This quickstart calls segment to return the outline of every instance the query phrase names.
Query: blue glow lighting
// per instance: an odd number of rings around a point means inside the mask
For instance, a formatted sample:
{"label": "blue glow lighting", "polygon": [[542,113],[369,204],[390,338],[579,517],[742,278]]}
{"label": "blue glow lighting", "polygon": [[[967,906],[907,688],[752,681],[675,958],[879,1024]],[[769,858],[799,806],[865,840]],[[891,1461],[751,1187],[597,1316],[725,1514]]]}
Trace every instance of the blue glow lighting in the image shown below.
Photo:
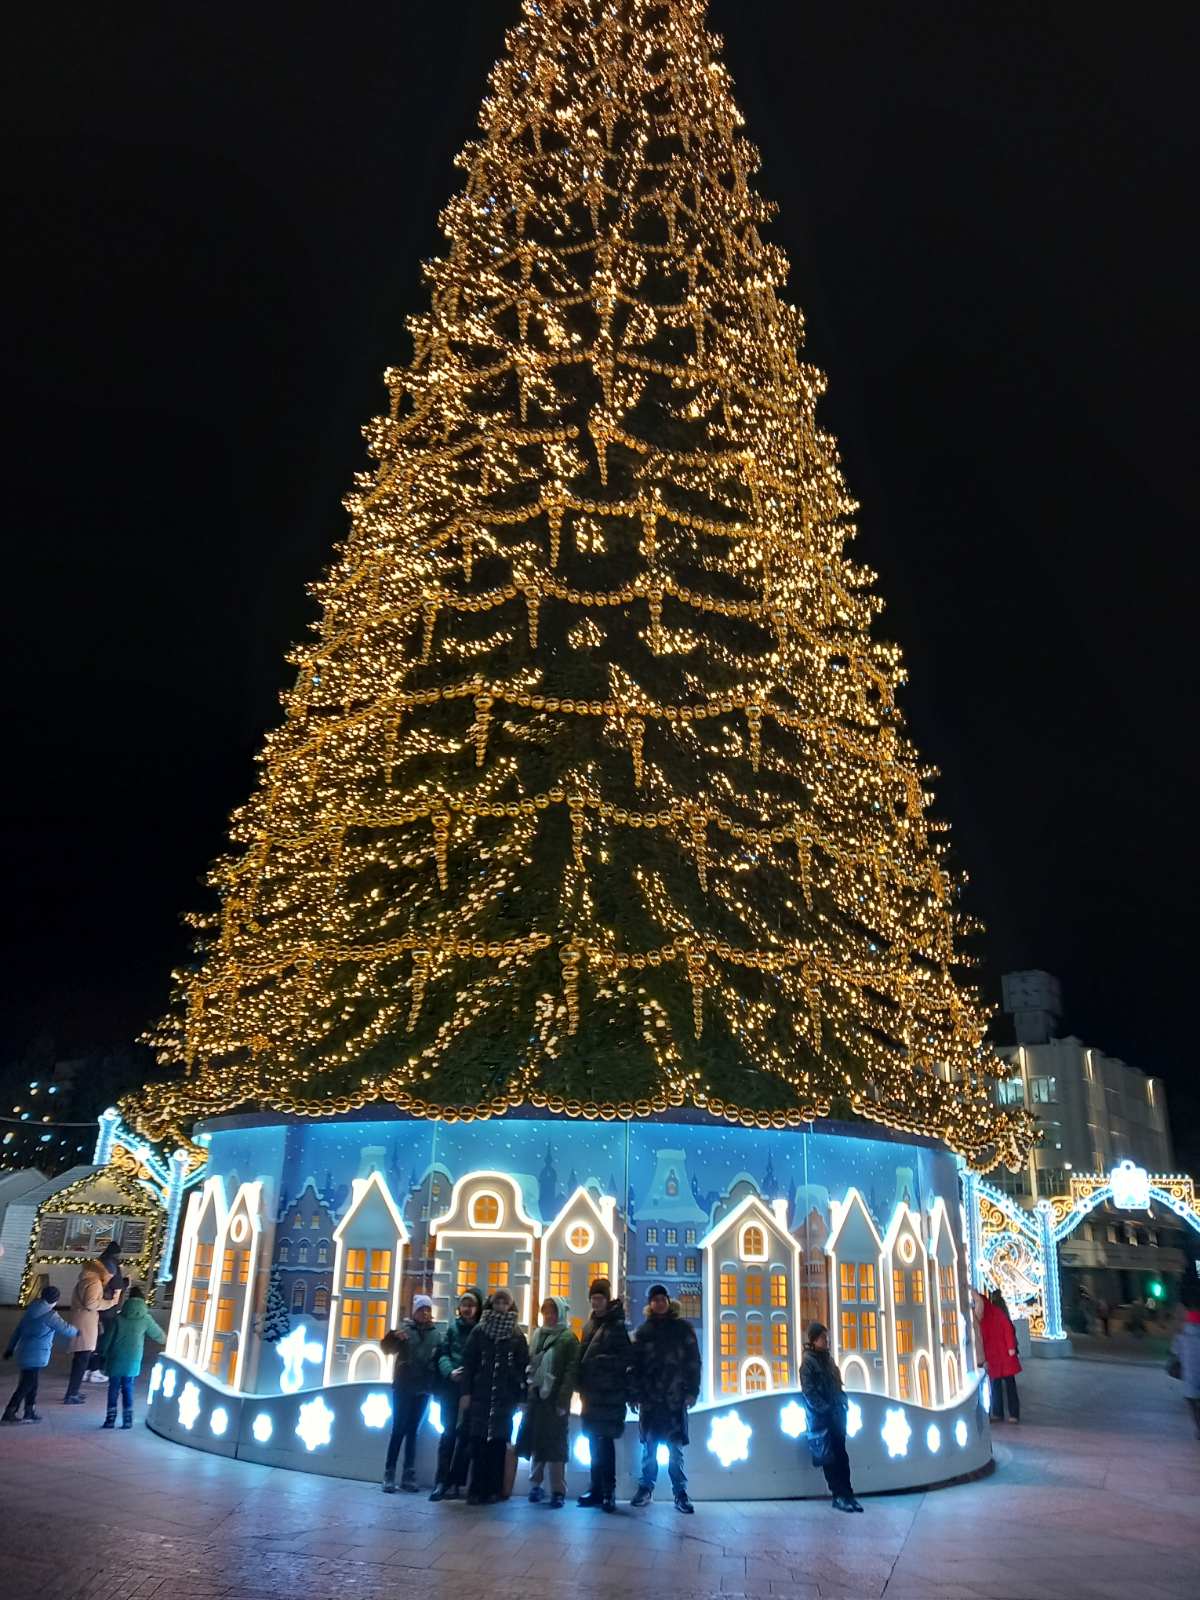
{"label": "blue glow lighting", "polygon": [[175,1392],[177,1381],[177,1369],[171,1368],[167,1370],[163,1379],[162,1390],[163,1394],[166,1399],[172,1398]]}
{"label": "blue glow lighting", "polygon": [[854,1438],[862,1429],[864,1420],[861,1407],[856,1400],[850,1399],[848,1403],[847,1416],[847,1438]]}
{"label": "blue glow lighting", "polygon": [[161,1362],[156,1362],[151,1372],[148,1393],[149,1399],[153,1400],[163,1383],[163,1370]]}
{"label": "blue glow lighting", "polygon": [[990,1412],[991,1400],[991,1388],[990,1379],[986,1376],[984,1376],[981,1383],[979,1393],[980,1404],[985,1411]]}
{"label": "blue glow lighting", "polygon": [[363,1400],[360,1409],[365,1426],[370,1429],[379,1430],[387,1426],[392,1419],[392,1404],[388,1395],[380,1390],[370,1394]]}
{"label": "blue glow lighting", "polygon": [[887,1448],[889,1457],[893,1459],[906,1456],[912,1431],[904,1409],[900,1407],[889,1407],[886,1412],[881,1436]]}
{"label": "blue glow lighting", "polygon": [[926,1438],[926,1444],[930,1454],[937,1454],[941,1447],[941,1431],[937,1425],[932,1423],[927,1427]]}
{"label": "blue glow lighting", "polygon": [[519,1410],[514,1416],[510,1436],[510,1444],[515,1446],[523,1417],[524,1416]]}
{"label": "blue glow lighting", "polygon": [[736,1462],[749,1460],[749,1443],[752,1433],[750,1426],[743,1421],[735,1409],[713,1417],[706,1448],[718,1458],[723,1468],[730,1469]]}
{"label": "blue glow lighting", "polygon": [[222,1406],[217,1406],[210,1415],[210,1429],[215,1436],[221,1437],[226,1433],[229,1422],[229,1415],[227,1409]]}
{"label": "blue glow lighting", "polygon": [[437,1435],[442,1435],[445,1430],[440,1403],[436,1400],[432,1400],[429,1405],[427,1417],[430,1426]]}
{"label": "blue glow lighting", "polygon": [[796,1440],[806,1433],[807,1425],[807,1416],[805,1408],[796,1401],[792,1399],[780,1409],[780,1426],[785,1435]]}
{"label": "blue glow lighting", "polygon": [[580,1467],[587,1469],[591,1467],[592,1461],[589,1438],[581,1432],[575,1442],[573,1450],[574,1459]]}
{"label": "blue glow lighting", "polygon": [[310,1340],[306,1329],[301,1325],[294,1329],[276,1344],[276,1349],[284,1368],[279,1381],[280,1391],[286,1394],[295,1393],[304,1386],[304,1367],[306,1363],[314,1364],[323,1360],[325,1353],[324,1345]]}
{"label": "blue glow lighting", "polygon": [[200,1411],[200,1391],[196,1383],[190,1380],[183,1386],[178,1403],[178,1414],[180,1424],[189,1431],[193,1428]]}
{"label": "blue glow lighting", "polygon": [[967,1425],[964,1419],[960,1417],[955,1423],[954,1432],[954,1437],[956,1442],[960,1448],[965,1448],[967,1444],[969,1435]]}
{"label": "blue glow lighting", "polygon": [[665,1444],[659,1444],[656,1451],[656,1459],[657,1465],[661,1468],[669,1467],[670,1455],[669,1447]]}
{"label": "blue glow lighting", "polygon": [[274,1429],[273,1420],[270,1414],[266,1412],[260,1412],[254,1419],[252,1426],[252,1435],[256,1442],[264,1445],[271,1439]]}

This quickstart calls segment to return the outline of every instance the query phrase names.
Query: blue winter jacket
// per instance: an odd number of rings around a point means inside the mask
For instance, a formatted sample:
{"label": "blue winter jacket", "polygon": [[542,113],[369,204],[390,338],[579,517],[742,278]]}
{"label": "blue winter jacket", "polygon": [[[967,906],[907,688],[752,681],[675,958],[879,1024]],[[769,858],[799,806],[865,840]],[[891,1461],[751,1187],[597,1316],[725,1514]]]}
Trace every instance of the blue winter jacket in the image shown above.
{"label": "blue winter jacket", "polygon": [[23,1369],[44,1369],[49,1363],[54,1336],[74,1337],[77,1330],[61,1318],[49,1302],[39,1298],[28,1307],[15,1328],[9,1349],[15,1354],[18,1365]]}

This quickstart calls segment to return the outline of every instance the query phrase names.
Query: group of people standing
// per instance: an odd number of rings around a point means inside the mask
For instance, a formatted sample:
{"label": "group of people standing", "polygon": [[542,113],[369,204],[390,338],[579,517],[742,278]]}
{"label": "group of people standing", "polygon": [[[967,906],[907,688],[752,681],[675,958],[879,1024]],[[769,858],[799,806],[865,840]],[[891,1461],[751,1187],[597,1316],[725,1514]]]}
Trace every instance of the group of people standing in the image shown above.
{"label": "group of people standing", "polygon": [[[692,1515],[684,1453],[689,1441],[688,1417],[700,1394],[702,1367],[696,1334],[663,1284],[652,1285],[641,1324],[631,1336],[622,1300],[613,1297],[610,1280],[598,1278],[589,1285],[590,1314],[579,1335],[571,1328],[568,1302],[552,1295],[541,1303],[539,1324],[527,1341],[510,1290],[498,1287],[486,1302],[477,1288],[465,1290],[447,1327],[435,1325],[431,1298],[417,1294],[410,1317],[381,1341],[384,1352],[393,1356],[393,1417],[383,1476],[383,1492],[418,1492],[415,1467],[417,1435],[431,1400],[438,1402],[442,1429],[431,1501],[465,1497],[470,1505],[492,1504],[511,1493],[518,1458],[530,1460],[529,1500],[558,1510],[566,1504],[569,1424],[573,1395],[579,1395],[582,1431],[589,1446],[590,1482],[577,1504],[611,1513],[616,1510],[616,1443],[623,1436],[629,1406],[637,1408],[641,1464],[631,1506],[644,1507],[653,1499],[663,1447],[674,1503],[680,1514]],[[823,1468],[837,1510],[862,1511],[851,1486],[846,1444],[847,1402],[823,1325],[811,1325],[800,1381],[809,1415],[808,1442],[816,1464]]]}
{"label": "group of people standing", "polygon": [[37,1403],[40,1375],[48,1365],[55,1336],[71,1339],[72,1359],[63,1404],[85,1405],[84,1379],[107,1386],[107,1403],[103,1428],[115,1429],[119,1405],[124,1429],[133,1427],[133,1382],[140,1371],[146,1337],[161,1344],[165,1336],[148,1309],[143,1290],[122,1274],[119,1246],[110,1243],[98,1257],[83,1264],[64,1315],[58,1315],[59,1290],[50,1285],[26,1308],[12,1335],[5,1359],[16,1358],[21,1375],[0,1419],[4,1424],[27,1423],[41,1422]]}

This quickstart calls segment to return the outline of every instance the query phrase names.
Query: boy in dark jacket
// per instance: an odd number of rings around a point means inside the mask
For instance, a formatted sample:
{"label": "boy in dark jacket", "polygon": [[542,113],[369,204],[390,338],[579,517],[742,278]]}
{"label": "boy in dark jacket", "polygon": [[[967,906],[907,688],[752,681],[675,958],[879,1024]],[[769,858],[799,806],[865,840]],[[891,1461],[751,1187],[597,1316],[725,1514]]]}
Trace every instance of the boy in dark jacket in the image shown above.
{"label": "boy in dark jacket", "polygon": [[404,1449],[404,1464],[400,1488],[405,1492],[416,1493],[415,1456],[417,1436],[435,1384],[440,1337],[433,1320],[433,1301],[427,1296],[419,1294],[414,1297],[412,1314],[397,1330],[389,1331],[380,1343],[384,1353],[394,1356],[393,1379],[393,1416],[382,1486],[384,1494],[396,1492],[395,1470],[402,1444]]}
{"label": "boy in dark jacket", "polygon": [[16,1355],[20,1371],[18,1384],[6,1407],[1,1420],[6,1424],[17,1423],[19,1407],[24,1403],[24,1421],[36,1424],[42,1420],[36,1409],[36,1403],[40,1373],[48,1365],[55,1334],[72,1339],[78,1330],[58,1316],[54,1309],[60,1297],[59,1289],[49,1285],[25,1311],[15,1329],[4,1359]]}
{"label": "boy in dark jacket", "polygon": [[696,1335],[663,1284],[655,1284],[649,1292],[646,1318],[634,1338],[631,1376],[634,1399],[638,1403],[642,1455],[639,1485],[631,1503],[635,1507],[643,1507],[651,1501],[658,1472],[657,1450],[660,1442],[668,1448],[668,1469],[677,1511],[691,1515],[695,1509],[688,1495],[683,1448],[689,1441],[688,1412],[698,1399],[701,1381],[701,1359]]}
{"label": "boy in dark jacket", "polygon": [[612,1299],[609,1279],[596,1279],[590,1286],[592,1313],[583,1329],[577,1384],[582,1404],[582,1427],[591,1451],[591,1488],[578,1500],[578,1505],[615,1512],[615,1441],[623,1435],[629,1385],[631,1346],[621,1301]]}
{"label": "boy in dark jacket", "polygon": [[464,1417],[460,1428],[460,1414],[464,1393],[464,1359],[467,1342],[479,1320],[483,1301],[479,1289],[466,1289],[459,1299],[457,1315],[448,1325],[442,1336],[437,1357],[437,1372],[434,1392],[439,1405],[443,1429],[438,1450],[435,1487],[429,1498],[436,1503],[445,1498],[458,1499],[466,1480],[470,1455],[469,1432]]}
{"label": "boy in dark jacket", "polygon": [[861,1512],[863,1508],[854,1495],[846,1446],[846,1427],[848,1407],[839,1370],[829,1350],[827,1328],[815,1320],[808,1328],[800,1374],[800,1381],[807,1414],[807,1440],[814,1464],[822,1469],[832,1496],[832,1508],[844,1512]]}

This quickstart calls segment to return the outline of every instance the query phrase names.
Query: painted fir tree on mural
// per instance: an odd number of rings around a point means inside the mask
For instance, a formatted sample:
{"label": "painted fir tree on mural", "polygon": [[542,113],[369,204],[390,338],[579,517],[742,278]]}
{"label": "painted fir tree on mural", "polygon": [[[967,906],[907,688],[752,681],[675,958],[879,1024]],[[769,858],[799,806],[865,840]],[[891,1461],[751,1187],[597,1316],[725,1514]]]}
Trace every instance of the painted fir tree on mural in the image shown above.
{"label": "painted fir tree on mural", "polygon": [[233,823],[234,850],[213,872],[220,900],[158,1045],[187,1070],[131,1108],[148,1131],[185,1130],[196,1116],[252,1104],[321,1113],[382,1101],[427,1114],[489,1115],[520,1104],[624,1117],[694,1102],[724,1117],[784,1125],[839,1109],[942,1137],[977,1161],[1014,1158],[1029,1137],[1023,1119],[997,1110],[978,997],[956,977],[956,942],[965,928],[922,766],[898,714],[899,651],[873,637],[873,575],[848,559],[853,513],[834,442],[815,421],[823,377],[798,357],[803,319],[780,295],[788,262],[761,232],[772,211],[752,185],[757,164],[699,0],[527,0],[481,110],[481,135],[458,158],[467,181],[443,214],[447,253],[429,265],[430,311],[411,320],[412,363],[386,372],[390,409],[367,429],[377,466],[350,495],[351,530],[319,597],[317,638],[297,651],[284,724],[266,740],[261,786]]}

